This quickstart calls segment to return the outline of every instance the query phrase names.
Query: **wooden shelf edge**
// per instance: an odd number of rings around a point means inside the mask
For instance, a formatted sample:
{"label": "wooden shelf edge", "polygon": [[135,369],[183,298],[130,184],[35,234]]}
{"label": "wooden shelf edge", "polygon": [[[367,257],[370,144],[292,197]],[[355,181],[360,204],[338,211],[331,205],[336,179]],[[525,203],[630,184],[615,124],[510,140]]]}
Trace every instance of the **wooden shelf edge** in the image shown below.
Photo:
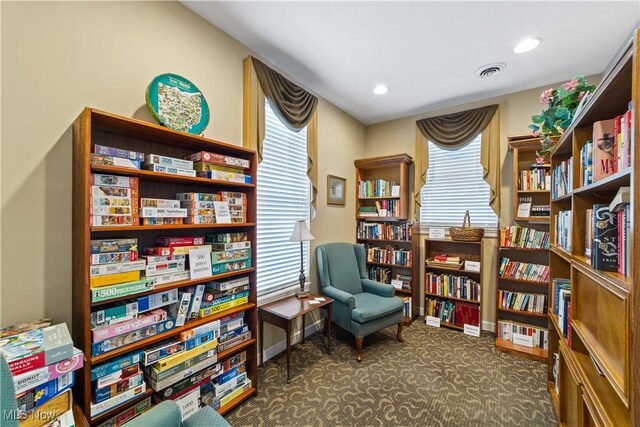
{"label": "wooden shelf edge", "polygon": [[482,303],[479,301],[473,300],[455,297],[439,295],[427,292],[425,292],[425,297],[439,298],[452,300],[476,304],[480,305]]}
{"label": "wooden shelf edge", "polygon": [[573,190],[573,194],[580,194],[595,191],[599,189],[618,186],[623,186],[625,181],[629,181],[631,174],[632,167],[628,167],[616,173],[594,182],[590,184]]}
{"label": "wooden shelf edge", "polygon": [[555,385],[552,381],[548,381],[548,390],[550,394],[555,413],[557,421],[558,420],[560,420],[560,408],[559,397],[555,390]]}
{"label": "wooden shelf edge", "polygon": [[226,405],[215,410],[221,415],[225,415],[225,414],[233,409],[245,400],[252,396],[256,393],[257,389],[252,386],[247,390],[234,399]]}
{"label": "wooden shelf edge", "polygon": [[394,199],[399,199],[402,197],[398,196],[387,196],[389,197],[381,196],[375,196],[373,197],[358,197],[358,200],[378,200]]}
{"label": "wooden shelf edge", "polygon": [[204,278],[193,280],[188,280],[172,282],[156,286],[151,290],[130,295],[127,295],[99,302],[91,303],[91,307],[95,307],[121,301],[161,292],[169,290],[194,285],[211,281],[215,281],[250,273],[256,271],[256,268],[250,268],[216,275]]}
{"label": "wooden shelf edge", "polygon": [[470,274],[480,275],[482,273],[478,271],[473,271],[462,269],[455,269],[443,267],[436,267],[430,266],[425,264],[425,270],[430,270],[428,269],[444,271],[455,273]]}
{"label": "wooden shelf edge", "polygon": [[496,349],[503,352],[512,354],[529,359],[537,361],[542,363],[546,363],[548,358],[548,350],[537,348],[531,348],[515,344],[509,341],[503,340],[499,338],[496,338],[495,345]]}
{"label": "wooden shelf edge", "polygon": [[93,233],[106,232],[111,232],[115,231],[124,233],[134,231],[158,231],[174,229],[213,229],[244,228],[255,227],[256,223],[229,223],[227,224],[179,224],[157,225],[146,225],[124,226],[91,226],[89,230]]}
{"label": "wooden shelf edge", "polygon": [[371,221],[390,222],[405,221],[409,220],[407,218],[399,217],[388,217],[368,216],[356,216],[356,220],[367,221]]}
{"label": "wooden shelf edge", "polygon": [[570,192],[562,196],[559,196],[550,200],[551,203],[558,202],[566,201],[566,200],[570,201],[572,197],[572,192]]}
{"label": "wooden shelf edge", "polygon": [[629,292],[633,287],[633,278],[624,276],[616,272],[608,272],[595,269],[591,266],[591,264],[586,257],[582,256],[573,255],[571,260],[575,261],[573,265],[577,267],[579,270],[583,270],[587,274],[593,276],[600,280],[604,281],[617,288],[623,289],[625,292]]}
{"label": "wooden shelf edge", "polygon": [[410,266],[400,265],[395,264],[379,263],[380,262],[367,261],[366,264],[369,265],[377,266],[392,267],[407,269],[411,269],[414,267]]}
{"label": "wooden shelf edge", "polygon": [[569,263],[571,263],[571,254],[558,246],[554,244],[550,244],[550,251],[561,257],[563,259]]}
{"label": "wooden shelf edge", "polygon": [[412,241],[410,240],[403,240],[383,239],[375,239],[361,238],[359,237],[355,240],[370,242],[384,242],[403,243],[412,243]]}
{"label": "wooden shelf edge", "polygon": [[517,310],[505,308],[498,306],[497,309],[498,311],[516,314],[518,315],[534,317],[543,318],[547,318],[548,314],[544,313],[540,313],[532,312],[521,310]]}
{"label": "wooden shelf edge", "polygon": [[257,307],[252,303],[247,303],[209,316],[190,320],[183,325],[150,337],[124,346],[97,356],[92,356],[90,360],[92,366],[141,348],[154,344],[167,338],[193,328],[213,321],[218,319],[241,311],[245,311]]}
{"label": "wooden shelf edge", "polygon": [[519,251],[534,252],[547,252],[550,250],[547,248],[528,248],[516,247],[500,246],[499,249],[502,250],[508,251],[509,250]]}

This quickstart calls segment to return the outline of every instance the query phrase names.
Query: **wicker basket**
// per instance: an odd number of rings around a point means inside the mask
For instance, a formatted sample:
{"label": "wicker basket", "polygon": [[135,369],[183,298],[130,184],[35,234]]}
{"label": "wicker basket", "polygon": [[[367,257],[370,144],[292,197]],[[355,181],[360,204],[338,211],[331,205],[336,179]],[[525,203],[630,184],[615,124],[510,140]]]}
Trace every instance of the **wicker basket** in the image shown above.
{"label": "wicker basket", "polygon": [[457,264],[447,263],[437,261],[432,258],[430,258],[426,260],[426,263],[429,268],[430,267],[444,269],[456,270],[460,270],[464,264],[461,262]]}
{"label": "wicker basket", "polygon": [[462,227],[449,227],[449,233],[452,240],[461,241],[465,241],[474,242],[481,241],[484,235],[484,229],[479,227],[471,227],[469,211],[467,210],[464,217]]}

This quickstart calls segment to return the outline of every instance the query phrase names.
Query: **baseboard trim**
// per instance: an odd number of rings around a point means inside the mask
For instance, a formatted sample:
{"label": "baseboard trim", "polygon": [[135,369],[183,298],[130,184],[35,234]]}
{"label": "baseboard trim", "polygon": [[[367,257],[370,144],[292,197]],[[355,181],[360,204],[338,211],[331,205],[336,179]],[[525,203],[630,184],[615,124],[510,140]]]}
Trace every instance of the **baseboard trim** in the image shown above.
{"label": "baseboard trim", "polygon": [[482,321],[482,330],[484,331],[488,331],[494,333],[495,333],[495,323],[486,321]]}
{"label": "baseboard trim", "polygon": [[[263,360],[267,361],[282,352],[286,350],[286,338],[276,343],[265,349],[262,355],[260,355]],[[311,324],[305,327],[305,337],[307,337],[319,330],[322,331],[324,324],[324,318],[322,318]],[[298,330],[292,334],[292,340],[291,345],[295,344],[301,341],[301,332],[302,331]]]}

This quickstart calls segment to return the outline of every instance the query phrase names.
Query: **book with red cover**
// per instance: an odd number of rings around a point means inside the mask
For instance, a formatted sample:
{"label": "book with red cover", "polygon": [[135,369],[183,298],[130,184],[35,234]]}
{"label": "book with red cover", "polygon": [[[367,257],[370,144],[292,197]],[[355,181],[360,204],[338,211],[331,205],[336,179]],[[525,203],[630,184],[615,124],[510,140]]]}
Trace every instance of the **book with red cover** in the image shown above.
{"label": "book with red cover", "polygon": [[616,169],[616,150],[615,119],[596,121],[593,125],[593,139],[594,143],[593,152],[593,164],[594,182],[595,182],[615,173]]}
{"label": "book with red cover", "polygon": [[466,324],[475,326],[479,326],[480,314],[480,305],[463,302],[456,302],[455,307],[455,313],[456,325],[462,327]]}

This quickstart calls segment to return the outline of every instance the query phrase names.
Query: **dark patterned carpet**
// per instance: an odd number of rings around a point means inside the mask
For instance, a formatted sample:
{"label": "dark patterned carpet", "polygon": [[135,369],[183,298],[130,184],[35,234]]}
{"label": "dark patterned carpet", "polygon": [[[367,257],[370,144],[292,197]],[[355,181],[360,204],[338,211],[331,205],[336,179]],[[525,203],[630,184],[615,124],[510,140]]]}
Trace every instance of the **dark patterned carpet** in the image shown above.
{"label": "dark patterned carpet", "polygon": [[327,356],[320,332],[314,334],[304,343],[292,348],[291,383],[286,385],[286,354],[282,353],[267,362],[264,368],[259,368],[259,396],[248,400],[226,416],[233,427],[248,426],[418,426],[422,427],[439,426],[489,427],[494,426],[557,426],[551,401],[546,388],[546,369],[545,365],[494,351],[492,334],[475,339],[453,330],[427,327],[421,319],[403,331],[404,343],[395,341],[395,326],[364,338],[364,360],[359,365],[355,359],[355,346],[353,337],[340,330],[332,334],[332,356]]}

